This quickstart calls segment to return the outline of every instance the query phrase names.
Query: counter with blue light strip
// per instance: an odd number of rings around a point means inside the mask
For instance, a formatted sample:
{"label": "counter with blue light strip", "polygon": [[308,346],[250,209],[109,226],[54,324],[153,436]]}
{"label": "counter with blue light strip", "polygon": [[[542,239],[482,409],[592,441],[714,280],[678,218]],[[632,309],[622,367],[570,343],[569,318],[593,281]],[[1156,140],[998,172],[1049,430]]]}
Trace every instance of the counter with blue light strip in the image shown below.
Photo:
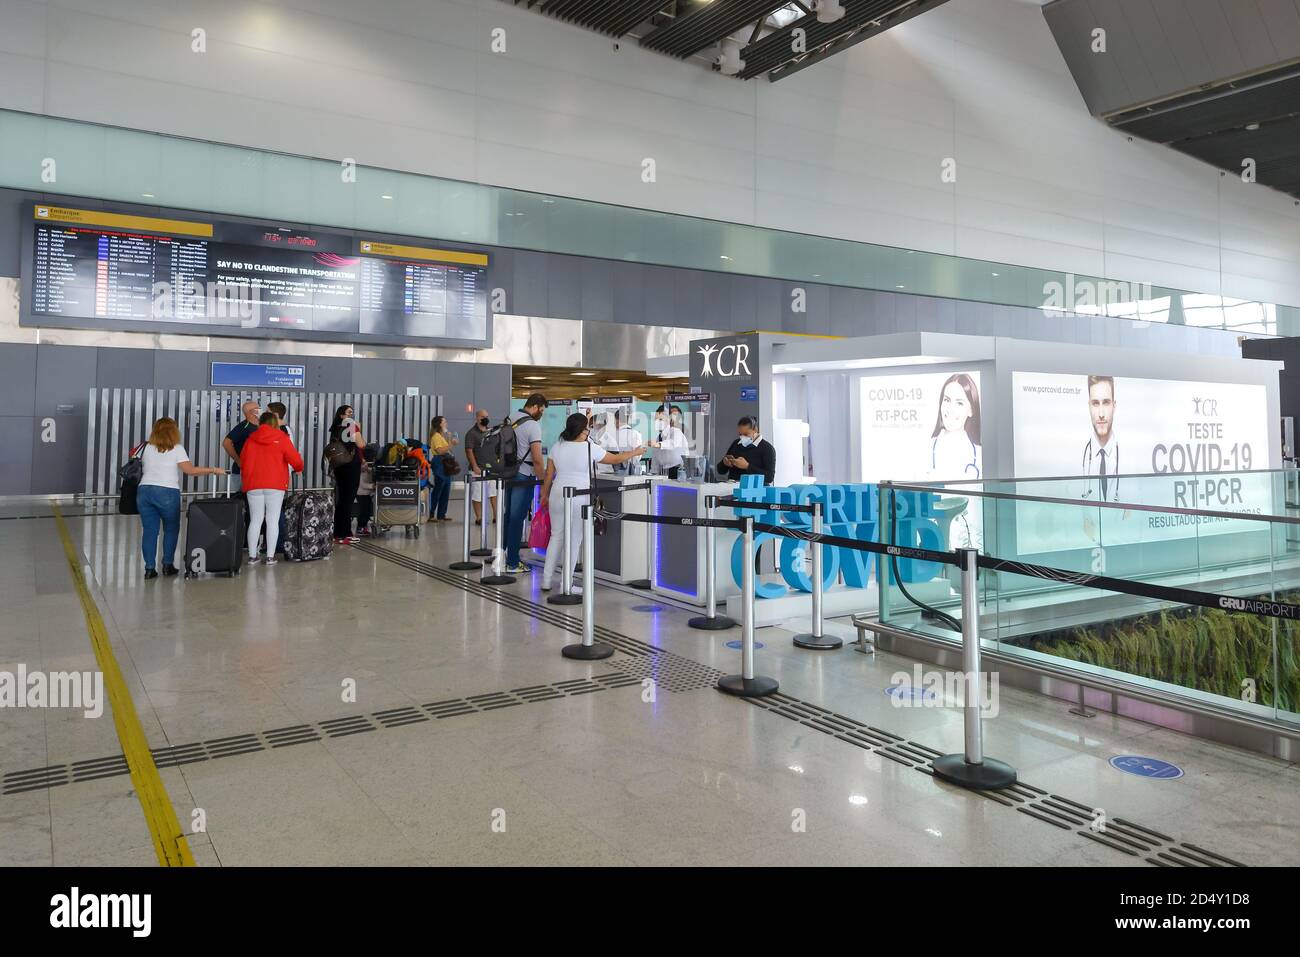
{"label": "counter with blue light strip", "polygon": [[[653,540],[651,581],[653,590],[666,596],[703,607],[705,600],[705,566],[706,530],[700,527],[656,524],[649,526]],[[652,514],[699,518],[706,517],[705,498],[710,495],[725,496],[735,493],[736,484],[730,483],[690,484],[669,480],[658,481],[653,490]],[[727,529],[715,529],[716,593],[719,602],[738,592],[730,570],[730,554],[738,533]],[[718,508],[718,517],[733,517],[731,508]]]}

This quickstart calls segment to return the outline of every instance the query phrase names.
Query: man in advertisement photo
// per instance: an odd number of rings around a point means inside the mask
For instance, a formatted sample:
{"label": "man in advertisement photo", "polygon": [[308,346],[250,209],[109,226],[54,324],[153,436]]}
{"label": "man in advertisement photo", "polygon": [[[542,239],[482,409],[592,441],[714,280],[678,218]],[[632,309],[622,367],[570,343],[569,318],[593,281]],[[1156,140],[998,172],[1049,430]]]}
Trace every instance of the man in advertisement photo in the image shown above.
{"label": "man in advertisement photo", "polygon": [[1114,433],[1114,418],[1116,405],[1114,377],[1105,375],[1089,375],[1087,379],[1088,406],[1092,427],[1092,434],[1083,447],[1080,473],[1088,477],[1088,484],[1082,497],[1094,501],[1118,502],[1120,485],[1120,455],[1119,445]]}

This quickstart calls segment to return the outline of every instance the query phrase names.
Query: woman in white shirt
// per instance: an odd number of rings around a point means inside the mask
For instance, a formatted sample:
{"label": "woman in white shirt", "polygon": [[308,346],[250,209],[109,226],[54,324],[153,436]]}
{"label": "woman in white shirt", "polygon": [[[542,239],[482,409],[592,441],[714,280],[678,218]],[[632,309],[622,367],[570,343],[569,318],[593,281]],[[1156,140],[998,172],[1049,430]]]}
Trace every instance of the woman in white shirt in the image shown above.
{"label": "woman in white shirt", "polygon": [[194,466],[180,440],[179,427],[173,418],[165,417],[156,421],[141,454],[143,469],[136,500],[143,527],[141,547],[145,566],[145,580],[159,577],[155,566],[160,525],[163,532],[163,574],[169,577],[178,573],[173,563],[179,538],[181,500],[180,475],[225,475],[224,468]]}
{"label": "woman in white shirt", "polygon": [[[541,491],[541,503],[548,508],[551,521],[551,535],[546,551],[542,589],[548,592],[563,553],[564,501],[563,488],[587,489],[592,485],[592,467],[597,464],[616,465],[641,456],[646,449],[640,447],[622,452],[610,452],[588,440],[588,418],[580,412],[567,417],[565,430],[549,450],[547,468]],[[586,496],[575,496],[570,499],[570,574],[583,540],[582,508],[590,499]]]}

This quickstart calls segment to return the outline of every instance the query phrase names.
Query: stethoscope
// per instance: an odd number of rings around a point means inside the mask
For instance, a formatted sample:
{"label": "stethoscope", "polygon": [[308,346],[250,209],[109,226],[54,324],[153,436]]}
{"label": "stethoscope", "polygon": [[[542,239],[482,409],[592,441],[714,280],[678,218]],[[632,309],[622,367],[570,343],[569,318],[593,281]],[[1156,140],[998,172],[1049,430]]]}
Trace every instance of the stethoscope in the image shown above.
{"label": "stethoscope", "polygon": [[[1119,475],[1119,458],[1118,443],[1112,448],[1106,450],[1109,454],[1108,465],[1114,471],[1107,471],[1108,487],[1107,497],[1116,496],[1115,500],[1118,501]],[[1095,453],[1092,438],[1086,443],[1083,455],[1083,473],[1098,482],[1098,492],[1100,489],[1099,482],[1101,477],[1093,472],[1093,461]],[[1084,494],[1084,498],[1091,497],[1093,490],[1091,486]]]}
{"label": "stethoscope", "polygon": [[[963,475],[978,479],[980,476],[980,472],[977,459],[975,443],[967,435],[966,437],[971,449],[971,461],[963,468]],[[932,472],[937,471],[937,444],[940,436],[936,436],[932,443]]]}

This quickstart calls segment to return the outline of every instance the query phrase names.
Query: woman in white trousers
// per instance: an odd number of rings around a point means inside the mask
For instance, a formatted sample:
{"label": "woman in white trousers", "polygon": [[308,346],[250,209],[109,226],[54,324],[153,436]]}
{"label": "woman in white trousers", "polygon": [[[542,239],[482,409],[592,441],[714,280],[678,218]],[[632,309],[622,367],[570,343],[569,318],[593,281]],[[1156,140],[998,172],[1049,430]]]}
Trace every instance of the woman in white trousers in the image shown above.
{"label": "woman in white trousers", "polygon": [[[543,591],[550,590],[564,550],[564,487],[586,490],[593,484],[593,465],[598,464],[617,465],[644,454],[644,447],[617,453],[608,451],[588,440],[588,417],[582,413],[574,413],[567,418],[566,427],[559,440],[549,451],[547,468],[541,491],[541,504],[550,511],[551,533],[547,547],[542,586]],[[587,495],[575,495],[570,500],[569,525],[570,529],[569,574],[576,562],[583,539],[582,508],[591,501]],[[575,584],[574,591],[581,591]]]}

